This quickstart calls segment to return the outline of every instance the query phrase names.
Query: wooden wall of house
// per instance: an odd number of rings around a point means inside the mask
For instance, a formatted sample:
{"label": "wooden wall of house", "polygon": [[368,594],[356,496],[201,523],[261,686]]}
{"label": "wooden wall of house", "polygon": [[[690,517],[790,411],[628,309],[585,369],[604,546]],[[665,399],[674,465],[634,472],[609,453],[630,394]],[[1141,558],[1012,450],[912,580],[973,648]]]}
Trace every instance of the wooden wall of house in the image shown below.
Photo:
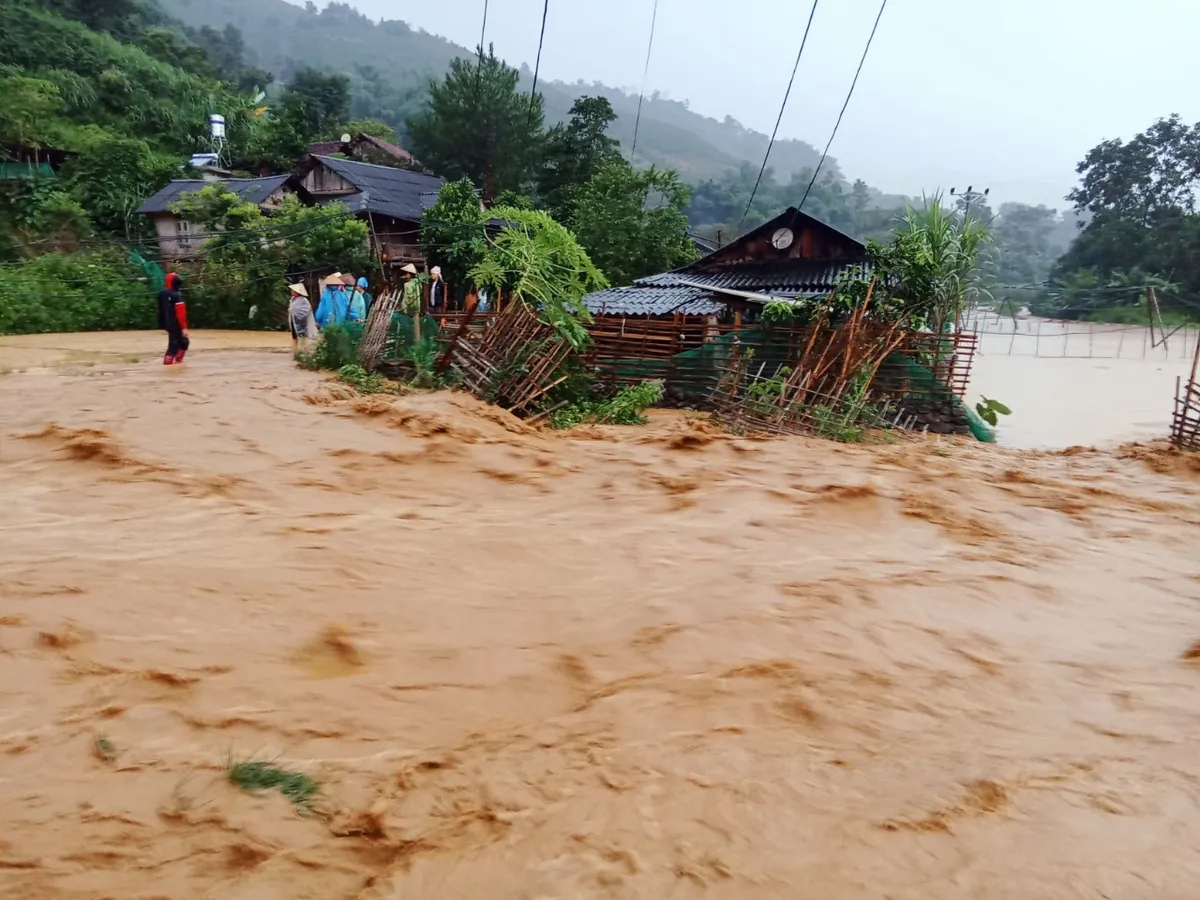
{"label": "wooden wall of house", "polygon": [[417,264],[418,268],[422,268],[425,262],[419,243],[419,223],[378,215],[372,215],[370,224],[378,241],[380,251],[385,257],[385,262],[389,264],[399,264],[410,262]]}
{"label": "wooden wall of house", "polygon": [[332,170],[318,163],[304,178],[302,183],[304,188],[311,194],[323,196],[357,193],[358,189],[354,185]]}
{"label": "wooden wall of house", "polygon": [[855,261],[864,257],[861,245],[836,231],[811,220],[800,219],[791,228],[794,236],[792,244],[785,250],[776,249],[770,241],[779,227],[786,227],[786,222],[769,223],[762,230],[729,245],[706,258],[704,266],[723,267],[745,263],[758,263],[777,262],[793,259],[828,261]]}

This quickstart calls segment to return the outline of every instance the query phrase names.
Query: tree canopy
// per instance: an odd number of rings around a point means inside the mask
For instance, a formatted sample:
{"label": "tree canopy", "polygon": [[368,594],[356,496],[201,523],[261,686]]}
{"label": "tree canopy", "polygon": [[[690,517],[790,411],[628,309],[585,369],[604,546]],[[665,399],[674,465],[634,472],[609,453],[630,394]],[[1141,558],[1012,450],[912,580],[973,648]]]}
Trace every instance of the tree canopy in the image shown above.
{"label": "tree canopy", "polygon": [[540,95],[530,97],[518,90],[518,72],[496,57],[491,46],[474,61],[455,59],[443,80],[430,84],[428,109],[407,119],[414,153],[426,165],[450,179],[467,177],[480,186],[487,201],[506,190],[521,190],[530,182],[541,148],[544,104]]}
{"label": "tree canopy", "polygon": [[[1189,126],[1176,114],[1159,120],[1127,142],[1117,139],[1105,141],[1093,148],[1076,167],[1082,180],[1069,196],[1078,213],[1089,215],[1091,219],[1053,269],[1052,283],[1067,290],[1062,308],[1082,315],[1081,289],[1094,279],[1097,287],[1089,304],[1094,311],[1107,306],[1125,306],[1138,304],[1145,289],[1159,279],[1159,303],[1166,308],[1185,306],[1193,316],[1197,307],[1192,299],[1200,292],[1200,218],[1196,206],[1200,172],[1200,123]],[[1138,274],[1130,284],[1129,273]]]}
{"label": "tree canopy", "polygon": [[620,159],[619,143],[607,133],[616,117],[611,104],[605,97],[584,97],[577,99],[571,109],[569,123],[556,125],[548,131],[538,179],[538,191],[541,201],[550,212],[562,221],[570,217],[572,206],[571,192],[589,181],[603,163]]}
{"label": "tree canopy", "polygon": [[615,284],[627,284],[639,277],[672,269],[696,258],[694,246],[688,234],[689,225],[684,211],[690,192],[680,181],[676,173],[651,167],[639,173],[618,156],[602,162],[588,181],[570,191],[568,224],[599,269]]}

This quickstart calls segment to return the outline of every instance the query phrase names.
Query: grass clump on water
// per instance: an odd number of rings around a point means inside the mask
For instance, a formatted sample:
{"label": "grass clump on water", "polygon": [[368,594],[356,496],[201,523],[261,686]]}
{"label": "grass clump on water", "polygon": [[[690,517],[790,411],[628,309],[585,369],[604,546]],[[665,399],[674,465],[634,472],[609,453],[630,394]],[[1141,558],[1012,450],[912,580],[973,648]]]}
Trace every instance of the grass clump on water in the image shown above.
{"label": "grass clump on water", "polygon": [[310,804],[318,789],[316,782],[308,776],[283,769],[270,762],[260,761],[230,761],[228,772],[230,781],[242,789],[251,792],[276,789],[294,805],[300,813],[307,814],[310,810]]}

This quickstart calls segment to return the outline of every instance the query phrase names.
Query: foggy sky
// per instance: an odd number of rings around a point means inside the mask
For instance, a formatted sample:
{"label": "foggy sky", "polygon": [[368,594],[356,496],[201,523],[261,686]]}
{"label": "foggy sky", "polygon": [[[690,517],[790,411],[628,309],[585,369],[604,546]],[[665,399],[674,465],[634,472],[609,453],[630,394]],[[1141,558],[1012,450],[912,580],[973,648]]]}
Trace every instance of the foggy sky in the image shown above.
{"label": "foggy sky", "polygon": [[[1009,200],[1068,207],[1062,196],[1076,183],[1075,164],[1101,139],[1130,136],[1175,111],[1189,121],[1200,119],[1199,0],[890,0],[859,83],[831,151],[848,178],[860,177],[884,191],[914,194],[955,186],[991,187],[994,206]],[[721,119],[727,114],[769,135],[774,123],[810,7],[808,0],[661,0],[647,88],[690,103],[692,110]],[[551,0],[541,72],[552,79],[596,81],[638,90],[642,77],[653,0]],[[821,0],[779,136],[801,138],[822,150],[843,102],[880,0]],[[370,17],[400,19],[471,48],[479,39],[484,0],[348,0]],[[543,0],[490,0],[487,39],[509,63],[534,65]]]}

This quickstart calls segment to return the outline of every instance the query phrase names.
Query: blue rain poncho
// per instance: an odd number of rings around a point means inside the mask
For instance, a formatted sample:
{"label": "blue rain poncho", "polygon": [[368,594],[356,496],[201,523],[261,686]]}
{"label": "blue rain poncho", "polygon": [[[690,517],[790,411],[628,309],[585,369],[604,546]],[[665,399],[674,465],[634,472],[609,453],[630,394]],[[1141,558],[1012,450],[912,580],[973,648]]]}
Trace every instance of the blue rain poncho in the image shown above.
{"label": "blue rain poncho", "polygon": [[354,292],[350,295],[348,305],[348,320],[352,322],[364,322],[373,298],[366,291],[368,283],[366,278],[359,278]]}
{"label": "blue rain poncho", "polygon": [[315,316],[316,322],[321,329],[330,324],[342,325],[346,321],[349,299],[343,285],[334,285],[325,287],[322,293]]}

